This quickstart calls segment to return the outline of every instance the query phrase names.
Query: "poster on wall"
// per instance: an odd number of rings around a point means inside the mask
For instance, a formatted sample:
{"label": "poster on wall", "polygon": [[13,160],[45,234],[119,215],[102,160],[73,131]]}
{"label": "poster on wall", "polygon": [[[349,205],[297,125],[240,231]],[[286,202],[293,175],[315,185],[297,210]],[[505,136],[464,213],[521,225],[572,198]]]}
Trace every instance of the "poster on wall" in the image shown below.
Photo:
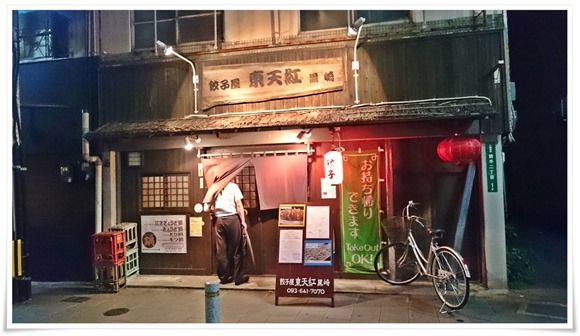
{"label": "poster on wall", "polygon": [[186,215],[168,215],[166,216],[161,215],[157,216],[141,216],[141,253],[187,253],[186,238]]}
{"label": "poster on wall", "polygon": [[344,178],[341,189],[340,202],[340,215],[341,221],[340,226],[342,241],[342,259],[345,273],[374,274],[374,257],[380,246],[379,204],[378,191],[379,169],[378,161],[379,155],[377,149],[369,151],[347,151],[342,154],[346,158],[343,162],[344,167]]}

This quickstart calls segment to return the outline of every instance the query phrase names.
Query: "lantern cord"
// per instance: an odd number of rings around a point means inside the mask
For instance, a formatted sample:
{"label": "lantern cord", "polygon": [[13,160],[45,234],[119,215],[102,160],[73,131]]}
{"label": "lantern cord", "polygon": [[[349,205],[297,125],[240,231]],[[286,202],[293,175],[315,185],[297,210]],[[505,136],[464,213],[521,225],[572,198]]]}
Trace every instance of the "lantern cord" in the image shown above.
{"label": "lantern cord", "polygon": [[335,149],[334,140],[334,132],[335,134],[334,128],[331,132],[331,150],[334,150]]}
{"label": "lantern cord", "polygon": [[[331,128],[331,150],[334,150],[340,152],[345,151],[345,150],[341,145],[341,141],[339,131],[333,128],[332,130]],[[338,138],[338,147],[335,147],[334,140],[334,138],[335,132]]]}

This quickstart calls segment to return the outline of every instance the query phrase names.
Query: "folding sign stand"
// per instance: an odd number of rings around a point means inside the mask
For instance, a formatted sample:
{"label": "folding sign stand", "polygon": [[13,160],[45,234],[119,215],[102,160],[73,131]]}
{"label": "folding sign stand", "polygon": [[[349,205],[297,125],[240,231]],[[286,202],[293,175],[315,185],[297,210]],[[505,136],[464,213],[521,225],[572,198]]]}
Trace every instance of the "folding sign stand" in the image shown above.
{"label": "folding sign stand", "polygon": [[331,298],[331,307],[334,307],[334,278],[333,255],[333,245],[330,222],[330,205],[314,205],[309,202],[308,206],[301,204],[281,204],[279,222],[279,262],[276,276],[275,305],[279,304],[279,297]]}

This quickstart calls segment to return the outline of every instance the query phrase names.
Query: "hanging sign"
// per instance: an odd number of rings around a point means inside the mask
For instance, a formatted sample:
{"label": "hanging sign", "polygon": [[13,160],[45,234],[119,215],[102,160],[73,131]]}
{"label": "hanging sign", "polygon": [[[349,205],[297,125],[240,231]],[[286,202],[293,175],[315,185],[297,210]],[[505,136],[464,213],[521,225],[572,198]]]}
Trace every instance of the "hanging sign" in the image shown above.
{"label": "hanging sign", "polygon": [[374,273],[374,257],[380,246],[380,235],[378,199],[378,179],[379,175],[378,164],[379,152],[375,151],[344,152],[345,159],[343,163],[344,167],[344,180],[342,184],[340,200],[340,226],[342,241],[342,259],[345,273],[356,273],[365,274]]}
{"label": "hanging sign", "polygon": [[319,93],[342,90],[344,85],[344,67],[342,58],[324,58],[301,61],[296,61],[238,64],[232,65],[204,66],[202,80],[203,89],[202,102],[203,109],[207,109],[218,105],[262,101],[281,98],[297,97]]}
{"label": "hanging sign", "polygon": [[324,155],[324,161],[325,175],[326,181],[333,185],[337,185],[342,183],[343,179],[343,158],[341,152],[335,150],[331,150]]}

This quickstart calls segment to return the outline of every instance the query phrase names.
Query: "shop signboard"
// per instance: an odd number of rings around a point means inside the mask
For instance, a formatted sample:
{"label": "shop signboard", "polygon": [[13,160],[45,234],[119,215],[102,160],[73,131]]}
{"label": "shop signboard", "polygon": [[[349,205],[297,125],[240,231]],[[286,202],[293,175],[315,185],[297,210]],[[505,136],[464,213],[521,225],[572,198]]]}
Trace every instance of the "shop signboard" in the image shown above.
{"label": "shop signboard", "polygon": [[342,90],[344,85],[344,66],[342,58],[324,58],[308,60],[260,63],[252,63],[214,66],[210,65],[204,67],[202,82],[203,97],[202,102],[203,109],[207,109],[217,105],[264,101],[274,99],[295,97],[327,92]]}
{"label": "shop signboard", "polygon": [[278,266],[276,274],[275,302],[277,306],[280,297],[331,298],[331,306],[334,306],[334,289],[333,244],[330,232],[330,205],[315,205],[309,202],[308,206],[296,204],[280,204],[280,210],[292,211],[301,213],[294,221],[294,225],[288,226],[286,222],[289,221],[288,214],[279,215],[279,251]]}

